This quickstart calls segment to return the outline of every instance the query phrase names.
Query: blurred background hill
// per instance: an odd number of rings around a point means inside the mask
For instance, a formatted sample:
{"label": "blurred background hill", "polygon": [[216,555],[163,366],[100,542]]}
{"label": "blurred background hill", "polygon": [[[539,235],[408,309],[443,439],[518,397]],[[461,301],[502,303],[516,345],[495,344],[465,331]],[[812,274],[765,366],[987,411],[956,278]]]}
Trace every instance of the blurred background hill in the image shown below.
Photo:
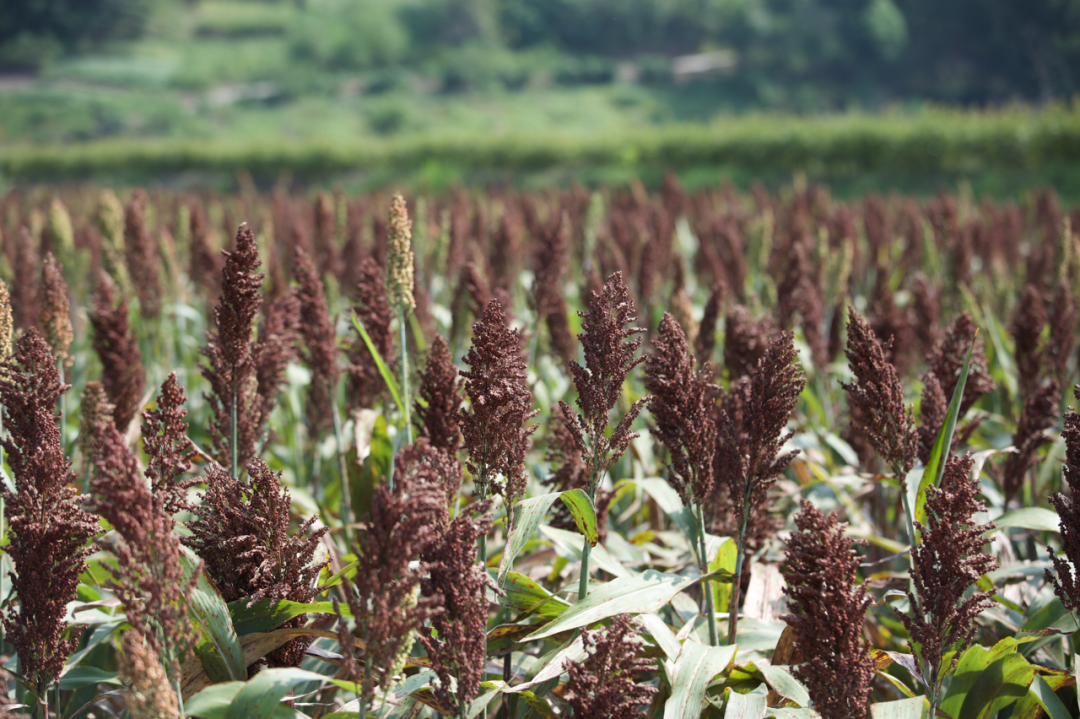
{"label": "blurred background hill", "polygon": [[1068,100],[1080,89],[1080,0],[0,0],[0,147],[139,138],[200,141],[352,143],[395,136],[426,137],[462,134],[484,137],[506,133],[608,133],[711,122],[745,114],[916,113],[929,104],[978,108]]}

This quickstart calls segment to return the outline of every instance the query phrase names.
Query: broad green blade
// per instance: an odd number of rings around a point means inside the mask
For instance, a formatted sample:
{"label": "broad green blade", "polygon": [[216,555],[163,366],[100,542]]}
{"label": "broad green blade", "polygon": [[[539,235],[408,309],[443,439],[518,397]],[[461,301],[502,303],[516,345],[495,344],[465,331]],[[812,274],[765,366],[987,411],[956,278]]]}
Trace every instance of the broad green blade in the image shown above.
{"label": "broad green blade", "polygon": [[329,682],[329,677],[297,668],[277,668],[263,670],[246,683],[230,704],[224,719],[271,719],[281,705],[280,700],[296,686],[312,682]]}
{"label": "broad green blade", "polygon": [[[248,608],[248,601],[242,599],[227,605],[231,614],[235,630],[238,636],[274,630],[293,618],[310,613],[325,614],[334,614],[333,602],[300,603],[287,600],[277,600],[263,599]],[[351,612],[347,603],[341,602],[340,607],[343,615],[351,618]]]}
{"label": "broad green blade", "polygon": [[558,619],[526,637],[525,642],[550,636],[565,631],[587,626],[613,616],[624,613],[639,614],[656,612],[680,592],[696,583],[700,577],[687,577],[650,570],[640,575],[616,578],[610,582],[592,588],[588,596],[568,608]]}
{"label": "broad green blade", "polygon": [[588,494],[583,489],[574,489],[561,493],[560,498],[570,511],[578,529],[589,542],[591,546],[595,547],[598,541],[597,519],[594,506]]}
{"label": "broad green blade", "polygon": [[707,687],[714,677],[725,669],[735,657],[738,646],[709,647],[688,638],[684,644],[671,676],[671,695],[665,703],[663,719],[699,719],[702,714],[702,705]]}
{"label": "broad green blade", "polygon": [[871,704],[871,719],[922,719],[926,702],[924,698],[920,696],[900,700]]}
{"label": "broad green blade", "polygon": [[[200,571],[196,588],[192,591],[189,612],[203,633],[196,650],[210,678],[215,681],[241,681],[247,678],[246,664],[228,607],[219,593],[204,572]],[[199,567],[202,561],[188,547],[182,547],[181,561],[186,579],[190,578]]]}
{"label": "broad green blade", "polygon": [[514,510],[514,525],[507,544],[503,552],[498,574],[498,583],[502,585],[508,572],[513,565],[514,560],[524,547],[527,541],[536,530],[554,502],[559,498],[560,493],[550,493],[521,501],[516,504]]}

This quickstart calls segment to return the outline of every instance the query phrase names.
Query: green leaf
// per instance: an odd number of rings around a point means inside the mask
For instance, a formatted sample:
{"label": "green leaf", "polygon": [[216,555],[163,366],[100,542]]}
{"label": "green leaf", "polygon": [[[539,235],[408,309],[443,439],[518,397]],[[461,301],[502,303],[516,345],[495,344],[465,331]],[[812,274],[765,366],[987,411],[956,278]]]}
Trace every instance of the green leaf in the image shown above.
{"label": "green leaf", "polygon": [[639,614],[656,612],[680,592],[698,581],[698,577],[686,577],[649,570],[642,574],[628,577],[619,577],[607,583],[592,588],[587,597],[569,607],[559,618],[526,637],[527,642],[592,624],[622,613]]}
{"label": "green leaf", "polygon": [[392,373],[384,361],[357,315],[353,311],[352,316],[353,323],[373,358],[403,418],[406,413],[403,400],[397,383]]}
{"label": "green leaf", "polygon": [[1026,695],[1035,675],[1034,669],[1023,656],[1017,653],[1009,653],[995,661],[984,669],[968,693],[963,703],[958,719],[988,719],[997,716],[998,712]]}
{"label": "green leaf", "polygon": [[741,694],[729,689],[725,710],[724,719],[763,719],[767,712],[767,694],[757,691],[746,694]]}
{"label": "green leaf", "polygon": [[793,701],[801,707],[808,707],[810,700],[809,695],[805,687],[792,675],[789,666],[765,666],[760,669],[770,687],[782,696]]}
{"label": "green leaf", "polygon": [[939,486],[949,452],[951,447],[965,387],[969,372],[972,353],[975,345],[975,338],[973,338],[957,383],[942,427],[935,441],[919,486],[915,507],[915,519],[925,525],[926,488],[932,485]]}
{"label": "green leaf", "polygon": [[[227,605],[231,614],[235,630],[238,636],[269,631],[277,628],[293,618],[310,613],[334,614],[333,602],[302,603],[285,600],[277,600],[263,599],[248,608],[248,600],[242,599]],[[347,603],[342,603],[341,608],[344,615],[351,616]]]}
{"label": "green leaf", "polygon": [[990,649],[977,645],[970,646],[961,656],[949,686],[948,691],[939,708],[948,715],[957,719],[966,697],[985,669],[991,664],[1006,655],[1016,653],[1018,644],[1016,638],[1008,637],[1001,640]]}
{"label": "green leaf", "polygon": [[351,509],[354,520],[364,517],[370,510],[375,488],[384,482],[389,475],[394,452],[393,443],[389,436],[387,420],[380,414],[375,420],[371,438],[369,453],[359,465],[356,461],[356,449],[351,447],[348,457],[349,485]]}
{"label": "green leaf", "polygon": [[535,531],[554,503],[559,497],[561,493],[550,493],[518,502],[514,508],[514,525],[506,546],[502,554],[498,575],[498,581],[501,586],[507,573],[511,569],[514,560],[524,547],[527,541]]}
{"label": "green leaf", "polygon": [[505,577],[502,585],[505,595],[499,598],[501,605],[520,611],[531,612],[546,619],[553,619],[559,616],[571,605],[565,600],[550,593],[531,578],[516,572],[510,571]]}
{"label": "green leaf", "polygon": [[245,684],[229,705],[225,719],[272,719],[277,708],[282,706],[279,702],[293,687],[310,682],[317,682],[321,683],[329,681],[328,677],[312,672],[296,668],[264,669]]}
{"label": "green leaf", "polygon": [[925,701],[922,696],[893,701],[877,703],[870,706],[872,719],[921,719],[924,713]]}
{"label": "green leaf", "polygon": [[[710,573],[721,571],[733,575],[736,565],[738,549],[736,541],[730,537],[721,537],[715,554],[708,564],[708,569]],[[710,580],[712,584],[715,601],[716,612],[728,612],[732,586],[731,582],[722,582]],[[718,538],[708,537],[714,541]]]}
{"label": "green leaf", "polygon": [[[190,596],[189,613],[201,631],[202,636],[196,647],[196,651],[211,679],[217,682],[230,680],[241,681],[246,678],[247,672],[238,638],[233,625],[229,609],[217,589],[210,581],[205,572],[199,571],[197,584]],[[197,571],[202,562],[189,547],[182,546],[181,560],[186,581]]]}
{"label": "green leaf", "polygon": [[706,689],[711,680],[729,665],[736,655],[737,646],[709,647],[691,639],[687,639],[671,674],[671,695],[664,705],[664,719],[699,719]]}
{"label": "green leaf", "polygon": [[94,667],[75,666],[70,669],[59,678],[59,686],[60,690],[72,690],[102,683],[116,685],[120,684],[117,673]]}
{"label": "green leaf", "polygon": [[1071,719],[1072,715],[1058,697],[1049,683],[1041,675],[1036,675],[1029,688],[1030,694],[1051,719]]}
{"label": "green leaf", "polygon": [[[581,535],[575,532],[545,525],[540,525],[540,532],[551,540],[566,552],[580,559],[582,551]],[[591,561],[592,565],[620,578],[634,574],[617,559],[602,545],[599,544],[591,549]]]}
{"label": "green leaf", "polygon": [[667,481],[659,478],[635,479],[634,483],[653,499],[664,513],[668,515],[681,529],[684,535],[693,547],[696,540],[697,524],[692,514],[683,504],[678,494]]}
{"label": "green leaf", "polygon": [[196,716],[202,719],[223,719],[232,701],[245,685],[245,682],[233,681],[214,684],[203,689],[185,701],[184,711],[186,716]]}
{"label": "green leaf", "polygon": [[989,536],[1003,529],[1013,527],[1041,531],[1060,532],[1059,515],[1051,510],[1040,507],[1024,507],[1006,513],[994,521],[995,529],[988,531],[985,536]]}
{"label": "green leaf", "polygon": [[320,585],[318,592],[320,594],[331,588],[339,584],[344,580],[352,578],[356,573],[359,563],[359,559],[354,559],[345,566],[339,571],[327,578],[324,584]]}
{"label": "green leaf", "polygon": [[592,501],[587,493],[581,489],[574,489],[561,493],[560,498],[569,510],[578,529],[589,542],[592,547],[596,546],[598,539],[597,519]]}
{"label": "green leaf", "polygon": [[540,697],[528,690],[517,691],[504,681],[500,680],[482,682],[482,686],[486,688],[493,689],[505,694],[512,694],[521,697],[522,701],[544,719],[559,719],[546,699]]}

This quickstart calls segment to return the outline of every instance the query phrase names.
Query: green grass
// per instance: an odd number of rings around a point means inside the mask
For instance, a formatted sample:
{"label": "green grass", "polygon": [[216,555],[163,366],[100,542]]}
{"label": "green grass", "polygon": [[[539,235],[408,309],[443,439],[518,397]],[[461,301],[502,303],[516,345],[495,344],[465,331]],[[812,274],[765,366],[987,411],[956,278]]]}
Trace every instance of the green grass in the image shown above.
{"label": "green grass", "polygon": [[[801,118],[767,115],[722,119],[706,125],[681,124],[657,126],[606,123],[603,107],[585,108],[589,114],[574,114],[568,99],[553,92],[547,118],[528,125],[525,115],[494,120],[493,106],[478,105],[467,111],[453,104],[404,111],[408,131],[385,138],[372,132],[364,113],[372,98],[353,99],[354,114],[332,112],[341,103],[329,98],[310,98],[290,104],[275,116],[271,141],[267,117],[256,109],[238,105],[207,111],[213,122],[178,127],[186,139],[119,139],[64,145],[10,145],[0,159],[0,172],[12,180],[106,176],[147,177],[192,170],[231,173],[245,168],[258,177],[273,177],[284,171],[311,178],[360,172],[389,177],[414,176],[428,168],[455,168],[458,173],[495,173],[505,175],[570,172],[583,176],[601,169],[635,175],[663,170],[713,167],[714,175],[787,177],[796,172],[819,178],[872,185],[874,177],[910,178],[916,185],[928,178],[989,178],[988,185],[1011,189],[1015,180],[1044,176],[1066,186],[1075,186],[1080,152],[1080,110],[1060,105],[1037,111],[1016,108],[983,113],[942,110],[876,115],[852,113]],[[581,126],[567,122],[564,131],[552,131],[562,113],[569,117],[596,117],[596,124]],[[463,126],[468,130],[439,132],[438,126]]]}

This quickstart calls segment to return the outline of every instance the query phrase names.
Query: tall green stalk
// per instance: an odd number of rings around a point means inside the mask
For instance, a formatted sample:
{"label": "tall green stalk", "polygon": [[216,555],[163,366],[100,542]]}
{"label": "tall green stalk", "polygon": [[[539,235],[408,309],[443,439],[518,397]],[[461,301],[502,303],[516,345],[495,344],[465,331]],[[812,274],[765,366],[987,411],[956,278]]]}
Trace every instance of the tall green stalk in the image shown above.
{"label": "tall green stalk", "polygon": [[[705,609],[709,635],[710,646],[718,646],[718,631],[715,613],[715,605],[712,584],[712,580],[704,580]],[[697,512],[691,511],[696,514],[698,530],[699,572],[703,575],[708,574],[708,557],[705,539],[705,533],[704,510],[702,504],[696,503]]]}
{"label": "tall green stalk", "polygon": [[237,392],[233,392],[230,405],[230,462],[231,476],[236,479],[239,475],[238,460],[238,426],[237,409],[238,399]]}
{"label": "tall green stalk", "polygon": [[744,564],[745,544],[749,511],[749,498],[752,490],[749,487],[744,498],[741,522],[737,546],[736,568],[732,578],[732,586],[729,604],[729,624],[727,641],[729,646],[737,644],[737,634],[738,612],[741,590],[741,580]]}
{"label": "tall green stalk", "polygon": [[404,307],[401,307],[399,324],[400,330],[401,360],[401,384],[404,419],[407,444],[412,444],[413,440],[411,420],[411,415],[408,368],[408,348],[405,328],[407,313]]}
{"label": "tall green stalk", "polygon": [[341,499],[340,506],[340,513],[346,544],[348,545],[348,527],[352,522],[350,494],[349,490],[348,469],[345,454],[342,425],[340,414],[337,403],[333,401],[332,406],[333,429],[335,437],[340,478]]}

